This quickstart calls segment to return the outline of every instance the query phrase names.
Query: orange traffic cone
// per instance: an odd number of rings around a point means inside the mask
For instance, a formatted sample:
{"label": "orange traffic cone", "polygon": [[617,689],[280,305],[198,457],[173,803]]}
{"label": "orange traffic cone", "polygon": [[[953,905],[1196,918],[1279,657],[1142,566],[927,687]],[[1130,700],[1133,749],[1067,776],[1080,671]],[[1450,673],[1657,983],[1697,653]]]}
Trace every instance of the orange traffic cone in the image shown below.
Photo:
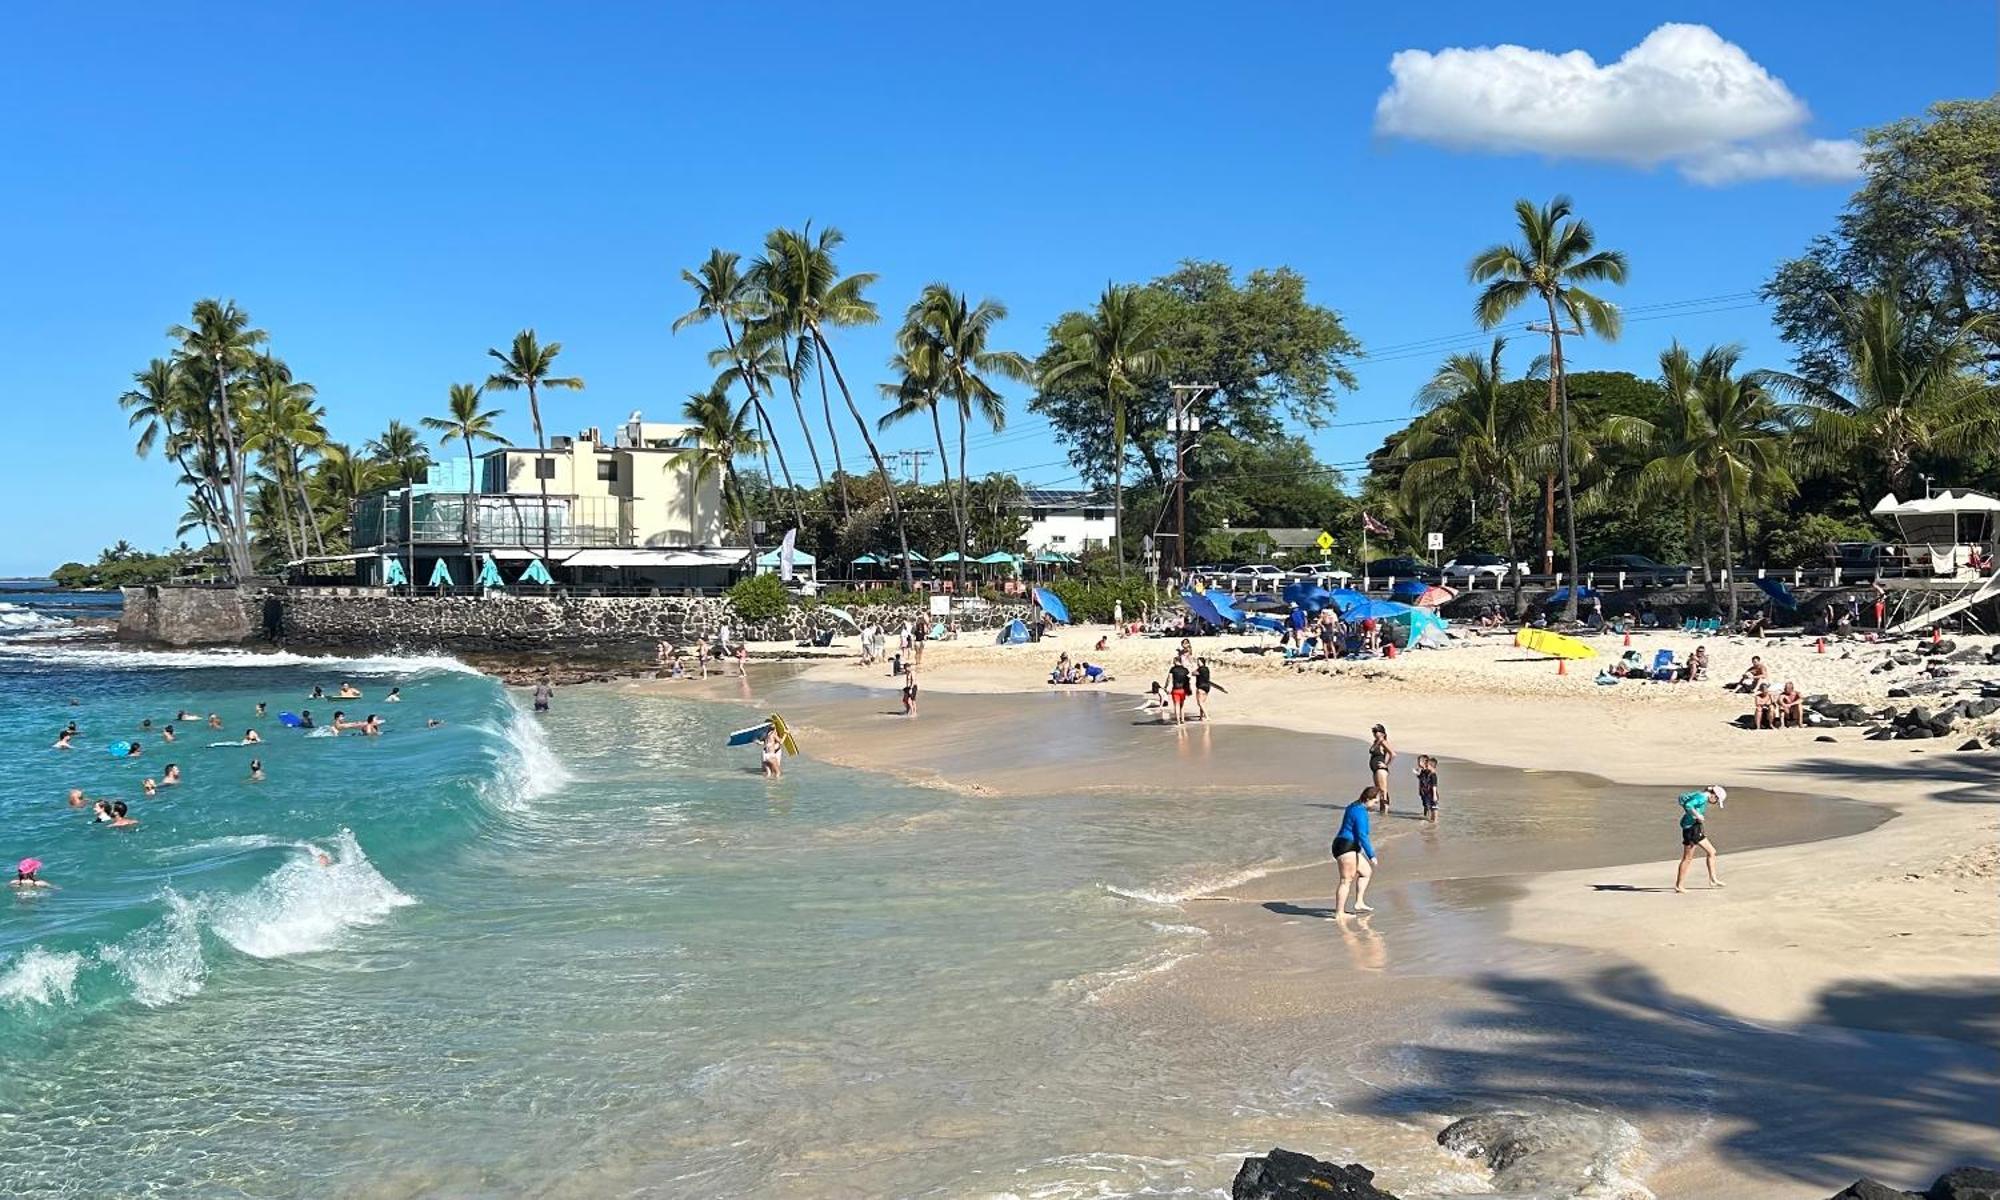
{"label": "orange traffic cone", "polygon": [[1563,676],[1567,674],[1566,667],[1567,660],[1562,658],[1558,658],[1558,675]]}
{"label": "orange traffic cone", "polygon": [[1631,634],[1627,631],[1624,635],[1623,641],[1623,645],[1629,648],[1632,644]]}
{"label": "orange traffic cone", "polygon": [[1826,644],[1824,636],[1817,638],[1816,653],[1825,654]]}
{"label": "orange traffic cone", "polygon": [[1936,644],[1941,641],[1941,627],[1934,625],[1932,629],[1932,643]]}

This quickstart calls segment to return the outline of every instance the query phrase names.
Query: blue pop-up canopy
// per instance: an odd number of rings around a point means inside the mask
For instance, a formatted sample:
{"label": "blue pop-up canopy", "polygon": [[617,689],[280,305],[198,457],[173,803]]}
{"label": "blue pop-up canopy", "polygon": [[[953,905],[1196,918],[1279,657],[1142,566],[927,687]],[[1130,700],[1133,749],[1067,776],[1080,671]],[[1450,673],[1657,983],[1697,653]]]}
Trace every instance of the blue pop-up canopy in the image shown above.
{"label": "blue pop-up canopy", "polygon": [[1057,595],[1047,588],[1037,587],[1032,590],[1036,603],[1053,619],[1064,624],[1071,624],[1071,617],[1065,604]]}

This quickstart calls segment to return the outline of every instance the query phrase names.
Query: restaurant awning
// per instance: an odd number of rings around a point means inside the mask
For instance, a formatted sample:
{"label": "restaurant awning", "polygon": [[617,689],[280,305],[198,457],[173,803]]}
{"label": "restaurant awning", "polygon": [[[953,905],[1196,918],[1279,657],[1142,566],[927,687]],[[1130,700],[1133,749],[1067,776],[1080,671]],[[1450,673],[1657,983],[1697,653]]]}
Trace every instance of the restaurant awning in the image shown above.
{"label": "restaurant awning", "polygon": [[743,549],[647,548],[597,548],[577,551],[563,560],[564,565],[574,568],[592,567],[605,568],[679,568],[726,567],[740,564],[747,551]]}

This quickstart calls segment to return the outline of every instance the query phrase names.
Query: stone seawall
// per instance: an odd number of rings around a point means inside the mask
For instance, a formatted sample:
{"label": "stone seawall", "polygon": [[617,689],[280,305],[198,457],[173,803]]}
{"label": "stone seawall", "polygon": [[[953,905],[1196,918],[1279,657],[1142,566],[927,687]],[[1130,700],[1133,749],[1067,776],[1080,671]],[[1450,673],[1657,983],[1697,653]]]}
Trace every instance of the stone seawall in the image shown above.
{"label": "stone seawall", "polygon": [[[661,639],[684,647],[715,636],[726,623],[734,641],[804,641],[820,631],[853,632],[821,609],[794,608],[776,619],[744,622],[725,599],[679,597],[533,597],[502,595],[471,597],[399,596],[292,592],[274,598],[275,616],[269,634],[287,644],[335,647],[496,651],[649,647]],[[913,606],[883,606],[855,610],[857,620],[896,630],[906,621],[935,622],[927,612]],[[994,628],[1020,614],[998,607],[962,613],[953,619],[965,630]]]}
{"label": "stone seawall", "polygon": [[177,646],[237,644],[262,636],[265,632],[264,596],[260,591],[223,586],[149,586],[121,588],[123,605],[117,628],[119,640]]}

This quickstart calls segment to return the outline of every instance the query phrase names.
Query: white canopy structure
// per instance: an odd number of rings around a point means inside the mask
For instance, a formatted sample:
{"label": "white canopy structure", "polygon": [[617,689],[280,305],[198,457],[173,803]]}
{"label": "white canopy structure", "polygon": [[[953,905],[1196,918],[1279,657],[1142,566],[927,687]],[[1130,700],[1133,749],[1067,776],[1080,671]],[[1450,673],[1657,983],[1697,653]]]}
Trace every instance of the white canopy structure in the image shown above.
{"label": "white canopy structure", "polygon": [[1915,551],[1920,547],[1928,549],[1932,574],[1951,577],[1969,569],[1976,570],[1994,555],[1996,525],[2000,525],[2000,499],[1965,489],[1955,493],[1948,489],[1924,498],[1899,501],[1893,493],[1886,495],[1871,511],[1872,515],[1896,522],[1902,541],[1912,547],[1912,562],[1921,561]]}

